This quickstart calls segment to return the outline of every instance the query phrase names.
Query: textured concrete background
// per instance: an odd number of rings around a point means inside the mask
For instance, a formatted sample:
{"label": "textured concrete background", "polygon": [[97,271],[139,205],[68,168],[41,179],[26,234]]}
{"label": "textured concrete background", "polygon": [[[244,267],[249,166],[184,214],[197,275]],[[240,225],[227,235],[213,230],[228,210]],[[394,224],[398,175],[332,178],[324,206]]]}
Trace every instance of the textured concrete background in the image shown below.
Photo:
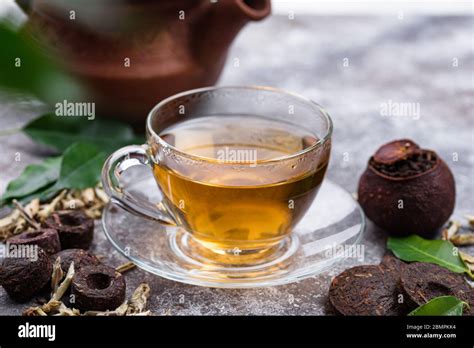
{"label": "textured concrete background", "polygon": [[[405,17],[402,21],[395,16],[377,17],[336,17],[298,16],[293,20],[280,16],[274,16],[264,22],[247,26],[238,37],[229,54],[228,63],[219,84],[253,84],[275,86],[308,96],[325,107],[333,118],[335,127],[332,157],[328,177],[352,192],[356,191],[358,178],[364,169],[368,158],[380,144],[393,139],[404,137],[412,138],[424,147],[435,149],[454,171],[457,187],[456,218],[461,219],[463,214],[474,212],[474,195],[472,182],[474,177],[473,126],[474,95],[472,75],[474,62],[472,43],[472,17]],[[185,315],[318,315],[331,313],[326,296],[330,280],[344,269],[358,262],[354,260],[346,260],[325,274],[296,283],[278,287],[247,290],[210,289],[176,283],[135,269],[127,274],[128,292],[132,291],[140,281],[148,281],[152,289],[150,306],[156,314]],[[27,164],[35,162],[48,153],[47,149],[32,143],[25,135],[17,134],[0,138],[0,193],[4,190],[8,181],[17,176]],[[1,129],[18,128],[40,110],[40,106],[3,96],[0,100]],[[366,254],[364,263],[378,263],[385,249],[385,237],[369,223],[364,239]],[[420,102],[420,116],[381,116],[381,104],[391,102]],[[108,264],[117,265],[124,261],[106,240],[98,224],[94,252],[105,256]],[[0,289],[0,314],[20,314],[26,305],[14,304]],[[16,152],[21,153],[21,162],[14,162]],[[238,58],[239,66],[234,65]]]}

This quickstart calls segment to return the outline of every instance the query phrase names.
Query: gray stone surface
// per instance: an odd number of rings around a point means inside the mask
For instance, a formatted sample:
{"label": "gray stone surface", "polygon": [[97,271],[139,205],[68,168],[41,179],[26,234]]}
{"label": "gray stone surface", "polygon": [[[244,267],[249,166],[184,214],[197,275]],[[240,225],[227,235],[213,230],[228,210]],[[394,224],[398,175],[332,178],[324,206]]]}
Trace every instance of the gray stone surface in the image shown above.
{"label": "gray stone surface", "polygon": [[[223,85],[246,84],[275,86],[305,95],[323,105],[332,117],[335,125],[332,158],[327,176],[351,192],[356,191],[358,178],[365,167],[368,158],[380,144],[392,139],[405,137],[412,138],[425,147],[434,149],[448,162],[455,175],[457,187],[456,218],[461,219],[463,214],[474,212],[474,195],[472,182],[474,176],[473,125],[474,96],[472,74],[474,62],[472,46],[472,17],[413,17],[400,20],[395,17],[298,17],[294,20],[275,16],[263,22],[247,26],[238,37],[229,54],[228,63],[219,83]],[[326,295],[331,279],[344,269],[356,264],[357,260],[346,260],[329,271],[316,277],[285,286],[246,290],[232,290],[204,288],[177,283],[137,270],[127,273],[128,291],[132,291],[141,281],[148,281],[152,289],[150,307],[156,314],[185,315],[313,315],[331,314]],[[23,133],[0,138],[0,193],[4,190],[8,181],[18,175],[27,164],[39,161],[41,157],[48,154],[48,149],[32,143]],[[4,96],[0,100],[0,128],[5,129],[18,127],[40,111],[41,107]],[[378,263],[385,250],[385,236],[369,223],[363,242],[366,250],[365,263]],[[420,116],[381,116],[381,104],[391,102],[414,102],[420,104]],[[103,256],[112,266],[125,262],[105,239],[98,224],[94,252]],[[1,289],[0,294],[0,315],[20,314],[26,305],[14,304]],[[21,161],[15,162],[15,153],[21,154]],[[239,66],[234,66],[238,58]]]}

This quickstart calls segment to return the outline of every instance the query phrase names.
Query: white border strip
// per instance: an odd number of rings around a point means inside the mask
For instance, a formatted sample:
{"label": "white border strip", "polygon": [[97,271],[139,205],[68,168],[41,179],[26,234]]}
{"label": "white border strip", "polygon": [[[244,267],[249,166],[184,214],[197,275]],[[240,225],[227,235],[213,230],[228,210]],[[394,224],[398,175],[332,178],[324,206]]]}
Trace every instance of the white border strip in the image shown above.
{"label": "white border strip", "polygon": [[470,0],[417,0],[413,1],[405,0],[272,0],[273,14],[290,15],[313,15],[317,14],[324,15],[390,15],[402,12],[407,15],[414,14],[441,15],[474,15],[474,2]]}

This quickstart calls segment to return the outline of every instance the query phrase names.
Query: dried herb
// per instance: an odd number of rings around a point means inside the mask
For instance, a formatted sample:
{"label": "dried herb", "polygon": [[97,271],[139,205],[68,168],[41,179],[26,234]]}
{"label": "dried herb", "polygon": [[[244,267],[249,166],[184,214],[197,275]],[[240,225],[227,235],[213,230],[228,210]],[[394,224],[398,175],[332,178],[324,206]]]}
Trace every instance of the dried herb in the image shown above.
{"label": "dried herb", "polygon": [[44,222],[56,209],[59,203],[66,194],[68,192],[65,190],[63,190],[48,204],[42,206],[38,212],[38,216],[41,222]]}
{"label": "dried herb", "polygon": [[116,266],[116,271],[120,273],[124,273],[136,267],[136,265],[132,262],[128,262],[126,263],[121,265],[117,267]]}
{"label": "dried herb", "polygon": [[130,303],[128,307],[127,314],[136,314],[144,312],[146,307],[148,297],[149,297],[150,292],[150,288],[148,284],[146,283],[141,283],[134,292],[131,298]]}
{"label": "dried herb", "polygon": [[472,272],[470,273],[474,273],[474,256],[468,254],[461,251],[460,250],[459,254],[464,263],[469,269]]}
{"label": "dried herb", "polygon": [[447,228],[442,231],[442,239],[445,240],[450,240],[459,230],[461,226],[460,222],[452,220],[449,224]]}
{"label": "dried herb", "polygon": [[25,208],[15,199],[13,199],[13,203],[18,210],[22,216],[26,221],[26,222],[36,229],[39,229],[40,225],[40,224],[36,222],[30,212],[25,210]]}
{"label": "dried herb", "polygon": [[474,233],[466,233],[464,234],[457,234],[451,237],[450,240],[454,245],[459,246],[465,246],[474,245]]}
{"label": "dried herb", "polygon": [[84,202],[85,205],[89,207],[92,206],[95,200],[95,192],[93,188],[86,188],[81,192],[82,202]]}
{"label": "dried herb", "polygon": [[60,283],[64,276],[64,273],[61,266],[61,257],[58,256],[55,260],[53,266],[52,276],[51,281],[51,288],[54,294],[56,292]]}
{"label": "dried herb", "polygon": [[32,231],[31,225],[23,217],[25,213],[29,216],[34,217],[34,221],[42,223],[55,212],[63,210],[80,210],[88,217],[92,219],[101,217],[103,208],[108,201],[108,198],[101,187],[93,188],[95,195],[91,206],[87,206],[82,200],[84,190],[65,190],[61,191],[58,195],[48,202],[40,203],[38,199],[34,199],[21,210],[25,211],[21,214],[18,208],[13,209],[9,214],[0,220],[0,241],[4,240],[14,235],[28,231]]}
{"label": "dried herb", "polygon": [[414,310],[407,315],[411,316],[461,316],[463,313],[463,308],[468,307],[467,303],[453,296],[442,296],[431,299],[428,303],[422,305]]}
{"label": "dried herb", "polygon": [[53,300],[59,301],[62,297],[69,287],[73,279],[75,272],[74,267],[74,263],[72,262],[64,279],[59,285],[56,290],[53,294],[51,300],[55,301]]}
{"label": "dried herb", "polygon": [[128,304],[129,303],[125,302],[122,304],[116,309],[112,311],[87,311],[82,315],[87,316],[125,316],[127,312],[128,306]]}
{"label": "dried herb", "polygon": [[468,214],[469,215],[465,215],[466,220],[467,219],[470,226],[472,229],[474,226],[474,215]]}

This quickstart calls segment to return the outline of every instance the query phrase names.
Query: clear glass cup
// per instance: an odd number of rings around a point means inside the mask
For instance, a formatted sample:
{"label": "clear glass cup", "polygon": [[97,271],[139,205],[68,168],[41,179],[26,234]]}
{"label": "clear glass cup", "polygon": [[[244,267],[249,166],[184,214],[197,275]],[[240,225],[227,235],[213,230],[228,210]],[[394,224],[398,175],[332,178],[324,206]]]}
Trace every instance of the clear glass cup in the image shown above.
{"label": "clear glass cup", "polygon": [[[304,215],[314,199],[324,176],[329,159],[331,144],[332,122],[328,114],[317,104],[306,98],[277,89],[265,87],[208,87],[184,92],[165,99],[155,106],[149,114],[146,125],[147,144],[126,146],[112,154],[104,165],[102,176],[103,186],[113,202],[130,212],[166,225],[177,226],[183,230],[175,244],[179,252],[204,264],[231,266],[247,266],[271,262],[287,250],[292,241],[291,230]],[[147,165],[152,171],[163,198],[159,204],[153,204],[126,190],[122,182],[122,174],[129,168],[137,165]],[[197,151],[201,143],[212,143],[213,147]],[[235,153],[255,154],[236,160]],[[176,131],[182,125],[186,125],[184,134]],[[197,125],[190,134],[188,125]]]}

